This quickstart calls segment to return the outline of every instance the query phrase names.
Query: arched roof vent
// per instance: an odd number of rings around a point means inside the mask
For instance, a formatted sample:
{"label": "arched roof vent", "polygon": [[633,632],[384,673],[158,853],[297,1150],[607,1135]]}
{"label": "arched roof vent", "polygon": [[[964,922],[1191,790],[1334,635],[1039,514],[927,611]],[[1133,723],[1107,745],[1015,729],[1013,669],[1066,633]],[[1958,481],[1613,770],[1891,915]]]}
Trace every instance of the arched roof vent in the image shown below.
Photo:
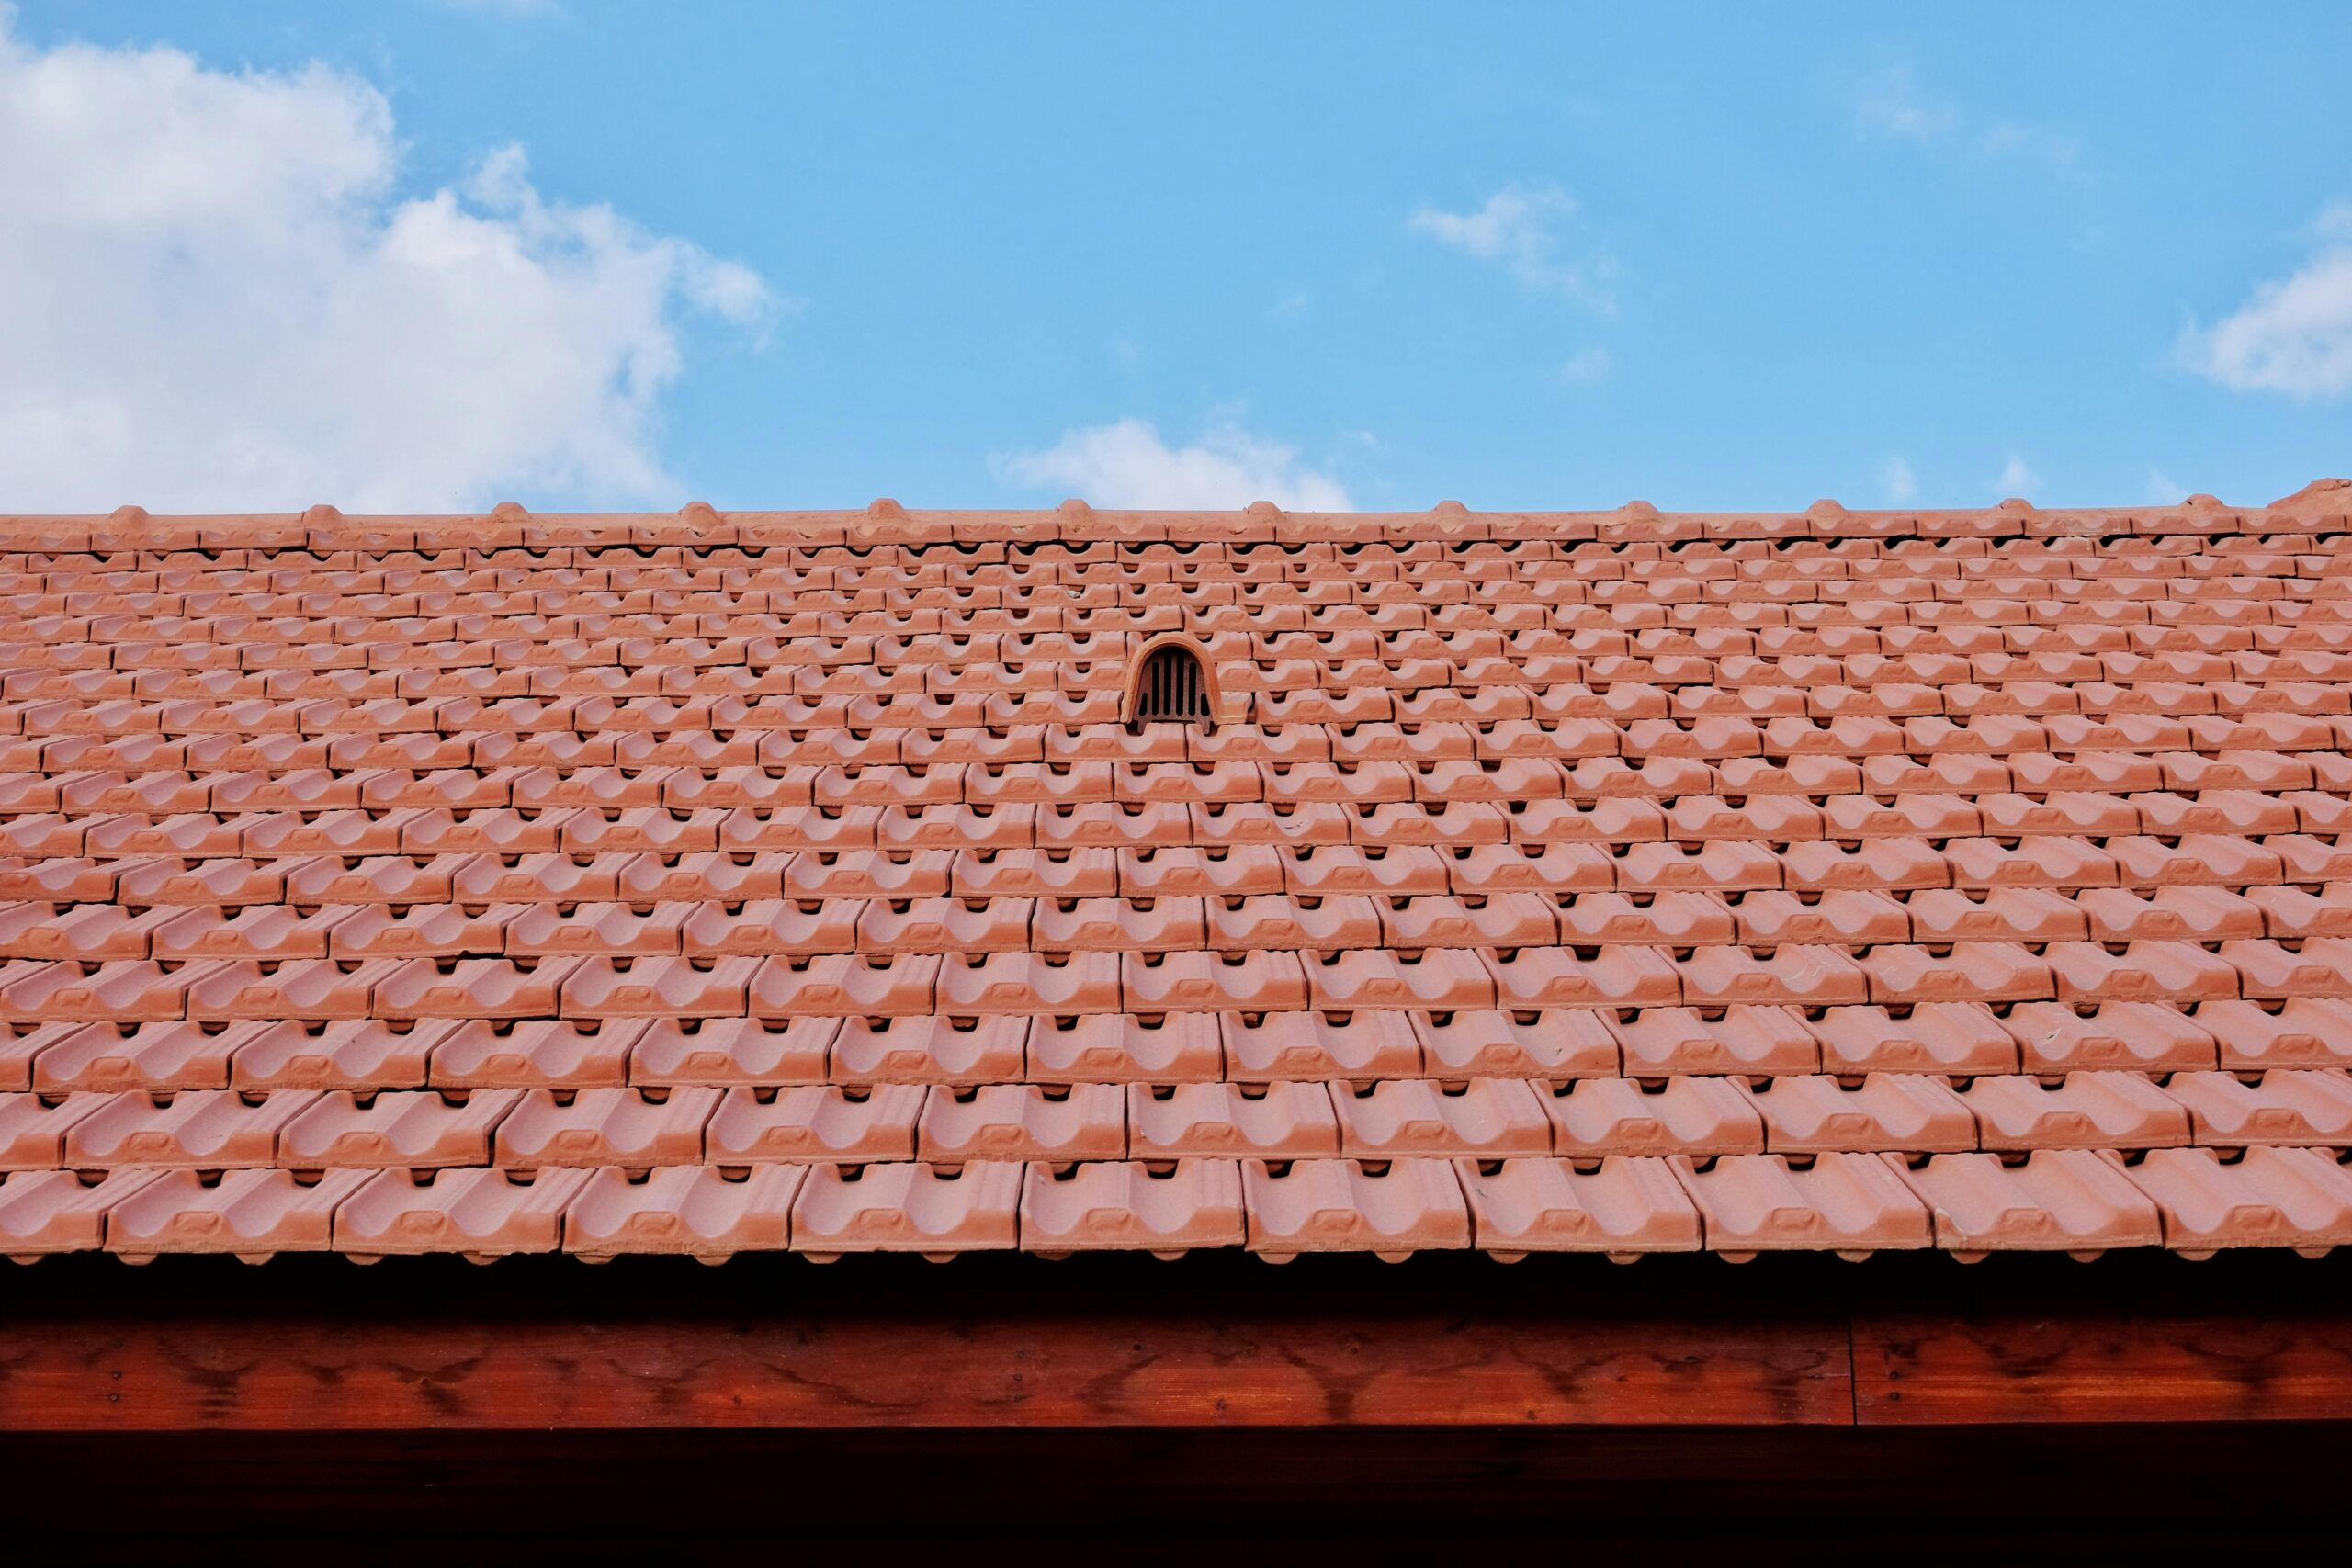
{"label": "arched roof vent", "polygon": [[1206,725],[1214,721],[1210,679],[1195,649],[1181,642],[1163,642],[1147,649],[1135,676],[1127,714],[1130,724],[1171,722]]}

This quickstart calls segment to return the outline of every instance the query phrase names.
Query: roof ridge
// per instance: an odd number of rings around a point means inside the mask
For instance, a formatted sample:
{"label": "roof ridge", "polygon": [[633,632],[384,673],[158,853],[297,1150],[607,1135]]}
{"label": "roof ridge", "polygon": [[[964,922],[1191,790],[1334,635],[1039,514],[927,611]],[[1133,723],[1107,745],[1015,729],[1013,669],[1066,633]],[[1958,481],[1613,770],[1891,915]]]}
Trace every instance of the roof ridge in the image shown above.
{"label": "roof ridge", "polygon": [[731,509],[692,501],[673,513],[536,513],[510,500],[476,513],[348,515],[328,503],[293,513],[157,514],[130,503],[105,514],[0,514],[0,539],[94,540],[176,547],[223,547],[265,543],[290,544],[312,535],[430,533],[457,542],[636,542],[865,546],[1051,541],[1206,543],[1540,540],[1559,542],[1659,543],[1801,538],[1988,537],[2317,532],[2352,528],[2352,479],[2324,477],[2267,506],[2235,507],[2204,493],[2170,506],[2040,507],[2016,497],[1988,508],[1850,508],[1826,497],[1803,511],[1666,511],[1639,499],[1609,510],[1473,509],[1449,499],[1423,512],[1289,512],[1263,500],[1239,510],[1099,508],[1074,497],[1051,509],[910,508],[885,497],[858,509]]}

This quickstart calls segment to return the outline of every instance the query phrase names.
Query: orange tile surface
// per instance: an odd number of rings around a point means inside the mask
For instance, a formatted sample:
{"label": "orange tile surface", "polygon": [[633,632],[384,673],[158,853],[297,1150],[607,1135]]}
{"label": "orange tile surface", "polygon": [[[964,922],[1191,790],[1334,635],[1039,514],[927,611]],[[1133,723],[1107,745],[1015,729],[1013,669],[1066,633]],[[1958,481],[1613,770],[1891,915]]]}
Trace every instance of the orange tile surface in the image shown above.
{"label": "orange tile surface", "polygon": [[[1945,513],[1391,514],[861,512],[457,518],[0,517],[0,1250],[23,1260],[67,1251],[611,1256],[1105,1251],[1653,1253],[2300,1248],[2352,1238],[2352,486],[2326,481],[2274,506]],[[1136,660],[1171,639],[1201,660],[1207,722],[1139,717]]]}

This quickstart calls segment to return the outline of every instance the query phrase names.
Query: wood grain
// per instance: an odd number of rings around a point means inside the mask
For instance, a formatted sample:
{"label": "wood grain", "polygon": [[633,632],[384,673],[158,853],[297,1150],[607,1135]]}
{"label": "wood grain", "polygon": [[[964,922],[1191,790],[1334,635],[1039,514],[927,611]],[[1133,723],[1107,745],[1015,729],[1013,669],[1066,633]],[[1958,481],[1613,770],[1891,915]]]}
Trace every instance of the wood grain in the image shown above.
{"label": "wood grain", "polygon": [[1016,1427],[1835,1425],[1869,1426],[2352,1420],[2352,1320],[2340,1318],[1908,1317],[1857,1317],[1831,1320],[1749,1325],[1622,1320],[1600,1323],[1300,1318],[1257,1324],[1134,1317],[932,1321],[343,1324],[304,1321],[18,1322],[0,1334],[0,1428],[32,1431]]}
{"label": "wood grain", "polygon": [[1834,1322],[1705,1326],[1678,1323],[1300,1318],[1257,1324],[1139,1316],[1044,1320],[418,1324],[360,1327],[311,1322],[18,1323],[0,1336],[0,1429],[38,1430],[1064,1427],[1771,1424],[1849,1422],[1853,1407],[1846,1327]]}
{"label": "wood grain", "polygon": [[1929,1315],[1858,1316],[1853,1326],[1856,1416],[1865,1425],[2325,1420],[2352,1419],[2352,1316],[2265,1317],[2250,1313],[2230,1316],[2007,1315],[1977,1320]]}

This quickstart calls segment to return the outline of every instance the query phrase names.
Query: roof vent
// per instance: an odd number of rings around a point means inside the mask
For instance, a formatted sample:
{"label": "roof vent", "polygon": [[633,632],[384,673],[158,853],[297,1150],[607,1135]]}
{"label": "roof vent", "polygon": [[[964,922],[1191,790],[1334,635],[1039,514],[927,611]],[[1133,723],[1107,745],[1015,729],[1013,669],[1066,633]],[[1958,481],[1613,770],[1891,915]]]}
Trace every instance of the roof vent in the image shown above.
{"label": "roof vent", "polygon": [[1199,658],[1187,647],[1165,643],[1147,654],[1138,675],[1130,722],[1136,724],[1166,722],[1205,724],[1212,718],[1207,677]]}

